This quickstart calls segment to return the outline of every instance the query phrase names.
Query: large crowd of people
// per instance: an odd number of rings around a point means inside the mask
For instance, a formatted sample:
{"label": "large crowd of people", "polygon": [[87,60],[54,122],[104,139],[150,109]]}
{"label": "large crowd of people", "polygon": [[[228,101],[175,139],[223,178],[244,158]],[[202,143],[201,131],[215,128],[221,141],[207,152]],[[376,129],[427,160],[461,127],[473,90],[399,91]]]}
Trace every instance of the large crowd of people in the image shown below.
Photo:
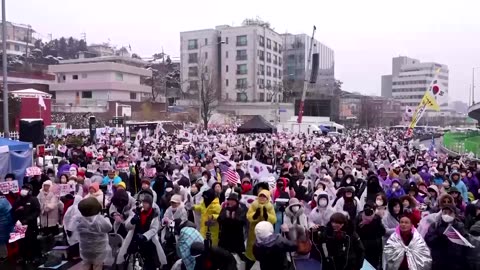
{"label": "large crowd of people", "polygon": [[[48,236],[64,235],[71,253],[81,258],[84,269],[101,269],[105,264],[110,266],[141,265],[142,269],[231,270],[238,269],[291,270],[301,261],[318,262],[324,270],[392,269],[403,270],[480,269],[480,186],[479,181],[480,163],[466,158],[448,156],[431,147],[421,147],[403,137],[403,133],[379,129],[347,131],[342,135],[276,133],[239,135],[231,129],[217,128],[208,132],[201,132],[194,129],[169,133],[148,132],[126,141],[114,133],[101,133],[96,142],[91,142],[86,135],[81,146],[66,145],[66,151],[55,153],[61,157],[52,164],[45,164],[43,174],[19,179],[13,174],[7,174],[1,181],[21,180],[22,185],[18,193],[9,192],[0,196],[0,260],[8,259],[9,234],[17,227],[27,225],[25,237],[19,241],[18,264],[36,262],[42,258],[41,241]],[[72,188],[66,195],[55,191],[63,184]],[[55,139],[59,150],[67,138]]]}

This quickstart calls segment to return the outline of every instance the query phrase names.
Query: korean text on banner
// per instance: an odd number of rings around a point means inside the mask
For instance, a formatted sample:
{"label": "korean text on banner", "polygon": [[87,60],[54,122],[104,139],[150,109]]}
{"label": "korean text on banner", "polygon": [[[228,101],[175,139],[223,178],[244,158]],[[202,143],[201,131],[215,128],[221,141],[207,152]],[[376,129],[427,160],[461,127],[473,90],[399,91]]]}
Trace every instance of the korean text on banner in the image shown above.
{"label": "korean text on banner", "polygon": [[38,167],[30,167],[26,169],[26,176],[28,177],[35,176],[43,174],[42,173],[41,169]]}
{"label": "korean text on banner", "polygon": [[14,193],[18,193],[19,191],[19,187],[17,179],[12,181],[4,182],[0,182],[0,190],[3,194],[7,194],[10,192]]}
{"label": "korean text on banner", "polygon": [[71,193],[71,192],[75,192],[75,185],[73,184],[56,184],[54,190],[54,194],[58,197],[64,196]]}

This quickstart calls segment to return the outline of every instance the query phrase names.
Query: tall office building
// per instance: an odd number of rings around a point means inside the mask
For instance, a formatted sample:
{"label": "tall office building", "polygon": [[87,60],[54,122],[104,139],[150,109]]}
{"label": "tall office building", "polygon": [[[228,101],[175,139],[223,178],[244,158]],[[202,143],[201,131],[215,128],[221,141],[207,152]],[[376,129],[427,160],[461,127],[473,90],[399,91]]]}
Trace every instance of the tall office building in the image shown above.
{"label": "tall office building", "polygon": [[[435,75],[436,70],[440,68],[440,72],[438,75],[438,81],[446,94],[437,98],[437,102],[439,103],[441,110],[446,110],[448,107],[448,77],[449,73],[448,66],[432,62],[422,62],[416,59],[401,56],[392,59],[392,75],[388,75],[382,76],[382,96],[389,97],[390,92],[393,98],[400,101],[403,109],[407,106],[415,107],[419,104]],[[388,85],[389,81],[388,76],[391,76],[391,86]]]}
{"label": "tall office building", "polygon": [[180,33],[181,43],[181,79],[184,83],[182,91],[195,97],[203,84],[204,89],[214,88],[219,100],[227,102],[264,102],[272,100],[272,95],[277,94],[282,98],[280,89],[283,76],[283,46],[282,37],[268,26],[257,21],[251,21],[242,26],[234,27],[226,25],[218,26],[214,29],[208,29],[184,32]]}
{"label": "tall office building", "polygon": [[[284,34],[283,37],[285,46],[284,53],[285,64],[283,69],[285,78],[284,86],[287,91],[292,91],[292,97],[296,99],[301,97],[303,89],[303,84],[306,76],[310,79],[311,70],[312,64],[308,65],[308,54],[310,49],[311,37],[305,34]],[[319,53],[319,68],[316,83],[314,84],[310,84],[307,92],[307,97],[332,96],[335,82],[334,71],[334,51],[314,38],[313,42],[312,53]]]}

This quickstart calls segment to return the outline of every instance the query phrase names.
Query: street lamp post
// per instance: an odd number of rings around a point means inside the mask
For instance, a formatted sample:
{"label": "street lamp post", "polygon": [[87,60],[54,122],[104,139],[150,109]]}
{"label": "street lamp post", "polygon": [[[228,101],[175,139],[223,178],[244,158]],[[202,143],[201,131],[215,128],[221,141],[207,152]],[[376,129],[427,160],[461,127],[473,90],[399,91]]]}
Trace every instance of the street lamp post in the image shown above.
{"label": "street lamp post", "polygon": [[472,70],[472,95],[471,93],[472,97],[472,105],[476,104],[475,103],[475,99],[474,95],[475,91],[474,88],[475,90],[475,70],[480,68],[480,67],[473,67]]}
{"label": "street lamp post", "polygon": [[7,65],[7,53],[6,30],[7,32],[6,26],[7,22],[6,21],[6,7],[5,0],[2,0],[2,55],[3,77],[3,126],[4,130],[3,130],[5,138],[9,138],[9,130],[8,99],[8,86]]}

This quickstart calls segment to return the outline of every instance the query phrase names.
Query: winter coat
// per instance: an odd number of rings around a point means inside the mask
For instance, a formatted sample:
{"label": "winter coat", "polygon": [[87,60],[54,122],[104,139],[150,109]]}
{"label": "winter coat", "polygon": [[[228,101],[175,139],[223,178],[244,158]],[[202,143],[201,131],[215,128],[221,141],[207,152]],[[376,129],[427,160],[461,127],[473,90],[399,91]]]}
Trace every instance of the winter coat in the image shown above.
{"label": "winter coat", "polygon": [[168,220],[173,221],[177,219],[184,221],[188,220],[188,215],[187,211],[183,205],[183,202],[182,205],[178,207],[177,208],[174,213],[171,206],[167,208],[167,209],[164,214],[163,219],[168,218]]}
{"label": "winter coat", "polygon": [[78,232],[75,228],[75,221],[77,217],[82,215],[78,209],[78,205],[82,198],[81,196],[76,195],[74,199],[74,201],[71,207],[69,207],[65,213],[63,221],[64,228],[67,232],[67,240],[69,244],[69,245],[73,245],[79,242],[79,239]]}
{"label": "winter coat", "polygon": [[194,242],[204,242],[204,238],[201,235],[195,228],[186,227],[182,228],[178,239],[177,248],[177,254],[181,259],[187,270],[194,270],[195,268],[196,262],[194,257],[190,255],[190,248]]}
{"label": "winter coat", "polygon": [[392,198],[399,198],[405,195],[405,191],[401,187],[400,185],[394,192],[390,186],[386,191],[386,196],[388,200]]}
{"label": "winter coat", "polygon": [[479,187],[480,189],[480,184],[476,176],[472,176],[471,178],[466,177],[461,180],[466,184],[468,191],[472,193],[476,199],[477,198],[478,198],[479,193],[478,192]]}
{"label": "winter coat", "polygon": [[[313,227],[315,225],[322,227],[326,226],[329,221],[330,221],[330,217],[335,213],[335,209],[334,208],[330,206],[330,200],[328,194],[325,192],[320,192],[317,198],[316,206],[317,205],[309,214],[309,228]],[[320,198],[326,198],[327,200],[327,206],[325,207],[320,207],[318,202]]]}
{"label": "winter coat", "polygon": [[135,205],[136,201],[133,197],[129,196],[129,200],[127,205],[122,209],[117,209],[117,207],[112,203],[109,208],[109,216],[112,217],[116,214],[121,214],[123,218],[124,221],[120,223],[121,222],[114,221],[113,226],[114,231],[117,232],[123,222],[124,225],[126,219],[133,215],[133,210],[135,209]]}
{"label": "winter coat", "polygon": [[465,203],[468,203],[468,191],[467,187],[463,181],[460,180],[456,183],[455,184],[452,180],[453,185],[458,189]]}
{"label": "winter coat", "polygon": [[358,198],[356,197],[353,198],[354,210],[352,207],[351,211],[345,207],[345,201],[344,197],[342,197],[338,199],[335,205],[335,211],[338,212],[347,212],[351,220],[355,219],[356,215],[363,209],[360,206],[360,202]]}
{"label": "winter coat", "polygon": [[31,195],[24,196],[26,197],[21,196],[18,198],[13,207],[14,215],[14,221],[20,221],[24,225],[28,225],[27,230],[38,230],[37,219],[40,214],[40,206],[39,202],[37,198]]}
{"label": "winter coat", "polygon": [[208,229],[206,223],[212,216],[214,221],[210,227],[211,238],[213,247],[218,245],[219,229],[219,225],[217,221],[219,215],[221,211],[221,208],[219,198],[215,198],[208,207],[207,207],[203,201],[198,205],[193,206],[193,210],[201,214],[200,225],[200,233],[205,239],[207,234]]}
{"label": "winter coat", "polygon": [[78,233],[79,239],[80,256],[84,262],[95,264],[103,263],[109,254],[108,233],[112,230],[112,226],[108,218],[107,218],[99,214],[94,216],[86,217],[79,215],[77,216],[74,222],[75,231]]}
{"label": "winter coat", "polygon": [[[159,213],[159,209],[152,208],[152,213],[147,219],[147,223],[144,228],[141,228],[140,224],[134,225],[130,221],[136,216],[131,214],[125,222],[125,227],[128,231],[127,235],[124,240],[117,256],[116,264],[122,264],[125,260],[125,254],[127,254],[128,248],[136,234],[139,233],[146,237],[147,241],[151,241],[154,246],[156,253],[157,258],[161,265],[166,265],[167,261],[166,256],[162,247],[159,240],[158,233],[160,226]],[[151,258],[150,259],[155,261],[155,259]],[[144,242],[143,245],[147,245]]]}
{"label": "winter coat", "polygon": [[392,215],[390,211],[387,211],[385,215],[382,219],[382,223],[383,223],[385,230],[385,237],[387,240],[390,236],[390,235],[394,233],[396,229],[399,224],[399,220]]}
{"label": "winter coat", "polygon": [[40,225],[43,229],[43,227],[51,227],[56,226],[59,222],[60,212],[64,211],[63,210],[63,205],[52,191],[45,193],[42,188],[37,197],[40,204],[41,213],[40,216]]}
{"label": "winter coat", "polygon": [[365,249],[365,259],[373,266],[377,269],[380,265],[383,251],[383,237],[386,231],[380,216],[374,215],[373,219],[370,223],[366,224],[362,224],[363,212],[357,217],[356,224],[356,231],[360,238],[363,245]]}
{"label": "winter coat", "polygon": [[[467,249],[466,259],[468,262],[467,270],[480,270],[480,221],[476,221],[471,227],[470,230],[470,234],[467,235],[467,240],[476,248],[473,248]],[[475,236],[471,235],[473,234],[477,236]]]}
{"label": "winter coat", "polygon": [[[252,261],[256,261],[253,253],[253,247],[256,240],[255,231],[255,226],[261,221],[267,221],[273,224],[275,224],[277,220],[275,212],[273,205],[269,202],[270,200],[270,194],[267,190],[262,190],[260,194],[264,194],[267,195],[268,201],[267,203],[263,205],[259,203],[258,199],[251,204],[248,210],[247,215],[247,219],[249,223],[249,229],[246,250],[246,257]],[[259,217],[256,213],[260,213]],[[265,216],[267,217],[265,220]]]}
{"label": "winter coat", "polygon": [[265,241],[259,242],[257,241],[253,247],[253,253],[255,257],[259,261],[260,265],[260,269],[265,270],[288,270],[292,269],[292,266],[287,259],[287,253],[293,252],[297,250],[297,246],[295,242],[287,240],[278,234],[274,234]]}
{"label": "winter coat", "polygon": [[362,268],[365,256],[365,250],[359,236],[352,230],[348,232],[342,229],[340,237],[336,232],[334,232],[330,222],[329,222],[325,230],[314,235],[313,238],[314,248],[320,251],[322,258],[322,270],[347,270],[351,269],[358,270]]}
{"label": "winter coat", "polygon": [[[285,211],[284,218],[284,223],[288,228],[288,239],[292,241],[303,240],[307,240],[307,236],[306,234],[308,227],[307,217],[304,212],[304,208],[302,204],[298,203],[299,204],[292,204],[287,207]],[[301,207],[295,212],[291,208],[295,206]]]}
{"label": "winter coat", "polygon": [[[469,248],[461,245],[456,244],[450,241],[444,233],[448,226],[449,225],[440,219],[429,227],[428,231],[424,238],[429,248],[430,248],[433,262],[432,265],[432,270],[460,270],[466,268],[466,255]],[[458,232],[464,236],[467,235],[462,222],[456,220],[451,224]]]}
{"label": "winter coat", "polygon": [[224,208],[221,211],[217,221],[220,225],[219,246],[220,247],[232,253],[241,254],[245,251],[245,241],[244,228],[247,223],[246,216],[246,212],[239,204],[236,209],[232,209]]}
{"label": "winter coat", "polygon": [[99,203],[103,206],[104,204],[104,196],[103,191],[99,189],[98,191],[93,193],[94,194],[88,193],[84,198],[92,197],[96,198]]}
{"label": "winter coat", "polygon": [[0,196],[0,245],[8,243],[10,236],[10,232],[12,232],[14,225],[13,219],[12,216],[12,207],[9,202],[5,196]]}

